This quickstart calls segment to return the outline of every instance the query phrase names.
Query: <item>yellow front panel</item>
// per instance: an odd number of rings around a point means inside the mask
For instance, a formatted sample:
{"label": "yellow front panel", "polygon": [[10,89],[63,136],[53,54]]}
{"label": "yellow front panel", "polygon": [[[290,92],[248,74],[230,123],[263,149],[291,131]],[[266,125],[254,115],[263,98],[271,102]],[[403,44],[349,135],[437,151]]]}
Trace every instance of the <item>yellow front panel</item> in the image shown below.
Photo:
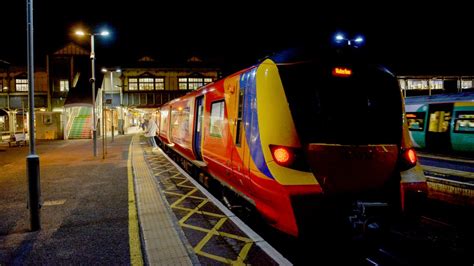
{"label": "yellow front panel", "polygon": [[284,185],[318,184],[313,174],[309,172],[304,172],[280,166],[273,162],[273,158],[269,146],[271,144],[292,147],[300,147],[300,144],[281,81],[276,64],[267,58],[258,68],[257,73],[257,102],[260,137],[263,153],[269,169],[277,181]]}

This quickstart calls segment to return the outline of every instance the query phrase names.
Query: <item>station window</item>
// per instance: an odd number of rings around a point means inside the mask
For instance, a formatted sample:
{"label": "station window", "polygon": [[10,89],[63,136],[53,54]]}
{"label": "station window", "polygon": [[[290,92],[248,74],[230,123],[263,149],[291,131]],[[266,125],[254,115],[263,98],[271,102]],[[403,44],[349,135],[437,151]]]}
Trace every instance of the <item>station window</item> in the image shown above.
{"label": "station window", "polygon": [[131,91],[135,91],[139,90],[142,91],[163,90],[165,89],[165,85],[164,78],[161,77],[157,78],[150,77],[142,78],[138,78],[134,77],[132,78],[128,78],[128,90]]}
{"label": "station window", "polygon": [[128,90],[133,91],[137,91],[138,89],[138,79],[136,78],[129,78],[128,81]]}
{"label": "station window", "polygon": [[473,88],[473,81],[471,80],[462,80],[461,83],[461,87],[462,89]]}
{"label": "station window", "polygon": [[179,78],[178,80],[178,84],[179,90],[195,90],[202,86],[206,85],[207,84],[212,83],[212,78]]}
{"label": "station window", "polygon": [[65,92],[69,91],[69,81],[67,80],[60,80],[60,90],[61,92]]}
{"label": "station window", "polygon": [[410,90],[419,90],[428,89],[428,80],[418,79],[408,79],[407,82],[407,89]]}
{"label": "station window", "polygon": [[224,101],[222,100],[212,103],[211,107],[210,126],[210,134],[211,136],[220,138],[222,137],[224,118]]}
{"label": "station window", "polygon": [[429,81],[429,85],[430,89],[434,90],[438,89],[442,89],[444,88],[443,84],[444,84],[443,80],[439,79],[434,79]]}
{"label": "station window", "polygon": [[144,91],[153,90],[154,88],[154,79],[152,78],[139,78],[139,86],[138,86],[140,91]]}
{"label": "station window", "polygon": [[15,79],[15,85],[16,91],[28,91],[28,79]]}
{"label": "station window", "polygon": [[456,116],[455,123],[454,132],[459,133],[474,133],[474,111],[458,111],[460,112],[456,112]]}
{"label": "station window", "polygon": [[408,125],[408,129],[411,131],[423,131],[424,129],[424,122],[426,113],[424,112],[411,112],[406,114],[407,121]]}

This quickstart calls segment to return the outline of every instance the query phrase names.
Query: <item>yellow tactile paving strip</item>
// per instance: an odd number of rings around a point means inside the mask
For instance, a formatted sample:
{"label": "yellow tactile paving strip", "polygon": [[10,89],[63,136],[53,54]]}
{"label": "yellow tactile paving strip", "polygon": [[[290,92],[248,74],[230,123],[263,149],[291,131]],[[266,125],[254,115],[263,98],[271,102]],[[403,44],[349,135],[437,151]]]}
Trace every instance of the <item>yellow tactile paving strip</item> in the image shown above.
{"label": "yellow tactile paving strip", "polygon": [[132,141],[132,160],[137,206],[143,244],[143,249],[146,256],[147,264],[154,265],[193,265],[193,252],[189,252],[179,233],[179,227],[173,223],[170,210],[166,205],[166,201],[161,197],[155,182],[153,175],[145,161],[142,148],[138,142],[139,138],[135,136]]}
{"label": "yellow tactile paving strip", "polygon": [[144,145],[145,157],[157,181],[159,186],[170,206],[177,218],[178,222],[190,244],[193,248],[201,264],[206,265],[237,265],[260,264],[271,265],[276,263],[265,253],[260,248],[253,240],[249,238],[224,214],[184,176],[159,152],[152,153],[148,147]]}
{"label": "yellow tactile paving strip", "polygon": [[134,266],[143,266],[143,255],[141,251],[141,246],[139,233],[139,229],[138,214],[136,204],[135,190],[133,180],[132,155],[133,142],[130,143],[128,158],[127,166],[128,184],[128,191],[129,213],[129,236],[130,258],[130,264]]}

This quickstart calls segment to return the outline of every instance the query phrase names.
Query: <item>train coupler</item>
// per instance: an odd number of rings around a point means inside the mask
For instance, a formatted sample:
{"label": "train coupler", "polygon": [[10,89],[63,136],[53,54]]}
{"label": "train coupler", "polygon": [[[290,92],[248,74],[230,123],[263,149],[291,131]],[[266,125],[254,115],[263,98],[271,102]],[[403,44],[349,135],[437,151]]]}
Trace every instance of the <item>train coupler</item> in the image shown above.
{"label": "train coupler", "polygon": [[366,233],[379,230],[382,225],[381,222],[388,209],[389,205],[388,203],[380,202],[369,202],[357,201],[354,205],[352,210],[352,214],[348,217],[350,225],[351,225],[353,230],[360,233]]}

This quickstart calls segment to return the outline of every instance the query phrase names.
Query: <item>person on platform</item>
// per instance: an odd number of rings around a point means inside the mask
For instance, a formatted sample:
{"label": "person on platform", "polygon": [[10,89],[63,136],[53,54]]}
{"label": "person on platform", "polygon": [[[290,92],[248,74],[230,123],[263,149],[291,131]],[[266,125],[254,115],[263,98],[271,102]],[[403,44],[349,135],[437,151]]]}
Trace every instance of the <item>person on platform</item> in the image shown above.
{"label": "person on platform", "polygon": [[145,136],[149,138],[149,142],[153,149],[153,150],[157,150],[158,148],[158,147],[155,140],[156,133],[158,129],[154,116],[149,121],[148,123],[147,130],[145,134]]}

